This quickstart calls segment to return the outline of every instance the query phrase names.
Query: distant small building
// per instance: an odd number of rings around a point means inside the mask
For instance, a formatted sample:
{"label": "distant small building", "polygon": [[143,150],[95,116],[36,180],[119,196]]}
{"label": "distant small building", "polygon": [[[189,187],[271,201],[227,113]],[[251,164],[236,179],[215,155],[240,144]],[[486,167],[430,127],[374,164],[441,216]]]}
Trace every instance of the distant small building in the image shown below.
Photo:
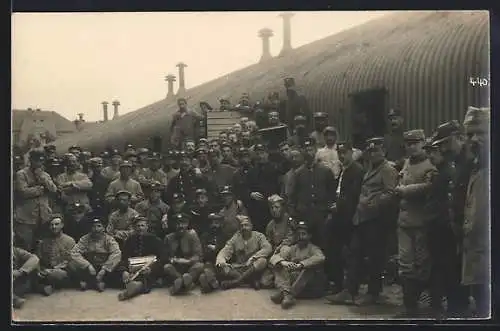
{"label": "distant small building", "polygon": [[12,110],[12,144],[22,149],[25,149],[33,138],[37,138],[41,140],[42,145],[55,140],[64,135],[76,132],[75,123],[67,119],[54,111],[46,111],[38,109],[33,109],[29,108],[25,110],[16,109]]}

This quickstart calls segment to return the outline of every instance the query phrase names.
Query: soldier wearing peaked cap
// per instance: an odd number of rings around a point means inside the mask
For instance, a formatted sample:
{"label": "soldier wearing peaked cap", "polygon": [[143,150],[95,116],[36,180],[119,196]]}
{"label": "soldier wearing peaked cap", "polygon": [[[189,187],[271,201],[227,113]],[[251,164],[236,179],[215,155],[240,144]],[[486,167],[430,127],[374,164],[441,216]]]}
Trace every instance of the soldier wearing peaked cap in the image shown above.
{"label": "soldier wearing peaked cap", "polygon": [[202,293],[207,293],[219,288],[219,283],[216,276],[216,271],[215,267],[216,257],[220,250],[224,247],[226,240],[221,229],[223,218],[223,216],[217,213],[210,213],[207,218],[208,218],[209,226],[208,230],[200,235],[200,240],[202,244],[204,268],[202,273],[199,278],[200,289]]}
{"label": "soldier wearing peaked cap", "polygon": [[276,304],[281,304],[282,309],[288,309],[295,305],[297,298],[317,298],[323,295],[325,287],[326,279],[323,269],[325,257],[321,249],[310,242],[311,236],[307,222],[299,221],[297,225],[297,242],[288,250],[275,253],[270,259],[270,263],[273,267],[277,292],[271,296],[271,301]]}
{"label": "soldier wearing peaked cap", "polygon": [[162,219],[167,213],[170,207],[160,198],[166,186],[159,182],[152,182],[150,188],[148,198],[140,202],[135,206],[135,210],[142,216],[147,218],[149,222],[149,231],[157,236],[157,237],[162,238],[166,235],[162,225]]}
{"label": "soldier wearing peaked cap", "polygon": [[105,200],[105,195],[109,182],[102,174],[103,166],[103,159],[99,157],[95,157],[90,160],[90,173],[89,178],[92,183],[92,190],[88,192],[89,199],[91,208],[104,215],[108,215],[110,213],[108,212],[109,206]]}
{"label": "soldier wearing peaked cap", "polygon": [[216,211],[220,211],[220,205],[215,204],[210,198],[206,189],[202,188],[196,190],[196,198],[194,203],[191,208],[191,214],[192,218],[191,222],[191,226],[200,236],[204,233],[208,231],[210,223],[207,220],[209,214]]}
{"label": "soldier wearing peaked cap", "polygon": [[399,273],[403,286],[403,293],[405,309],[404,316],[415,316],[418,309],[418,299],[430,280],[431,272],[431,263],[429,249],[429,222],[432,217],[428,206],[433,203],[428,199],[432,188],[432,181],[438,171],[428,158],[423,148],[425,141],[425,135],[422,129],[405,131],[403,135],[408,156],[400,173],[399,185],[393,190],[400,201],[400,209],[398,221]]}
{"label": "soldier wearing peaked cap", "polygon": [[105,197],[107,202],[112,205],[115,203],[115,198],[117,193],[122,190],[130,192],[131,196],[130,203],[132,207],[144,199],[144,195],[141,186],[139,182],[131,178],[131,176],[133,169],[133,165],[128,161],[123,161],[119,167],[120,174],[118,179],[113,180],[109,185]]}
{"label": "soldier wearing peaked cap", "polygon": [[166,187],[167,183],[167,174],[163,171],[162,166],[162,161],[161,154],[154,152],[151,156],[149,160],[149,166],[141,171],[141,173],[139,176],[139,182],[144,188],[148,188],[154,182],[158,182]]}
{"label": "soldier wearing peaked cap", "polygon": [[128,237],[133,231],[132,224],[133,226],[133,219],[140,214],[134,209],[130,207],[130,203],[132,195],[129,191],[121,190],[116,193],[115,197],[117,204],[117,210],[116,210],[110,214],[108,223],[106,228],[106,232],[111,235],[117,240],[120,245],[124,243]]}
{"label": "soldier wearing peaked cap", "polygon": [[340,175],[341,167],[336,147],[337,135],[337,130],[331,126],[326,126],[321,134],[323,143],[319,144],[317,142],[318,150],[315,159],[330,169],[333,173],[336,179]]}
{"label": "soldier wearing peaked cap", "polygon": [[401,170],[406,154],[404,141],[403,136],[403,123],[404,119],[400,110],[398,109],[390,109],[388,113],[388,121],[390,126],[390,130],[384,137],[384,143],[387,155],[386,156],[387,160],[394,163],[398,171]]}
{"label": "soldier wearing peaked cap", "polygon": [[231,186],[227,185],[220,189],[220,194],[222,202],[222,208],[218,213],[223,216],[222,227],[222,232],[224,235],[226,240],[230,239],[237,231],[239,227],[239,223],[236,217],[238,215],[249,215],[242,201],[236,199]]}
{"label": "soldier wearing peaked cap", "polygon": [[293,119],[293,124],[294,125],[289,127],[292,128],[293,126],[291,137],[289,138],[289,142],[291,146],[300,147],[308,136],[309,130],[308,132],[307,125],[307,119],[305,116],[301,115],[296,115]]}
{"label": "soldier wearing peaked cap", "polygon": [[286,202],[281,196],[274,194],[268,198],[269,206],[272,218],[267,225],[265,234],[268,240],[271,244],[275,253],[276,253],[283,249],[286,249],[294,243],[294,222],[286,210]]}
{"label": "soldier wearing peaked cap", "polygon": [[111,161],[110,159],[111,164],[103,169],[102,171],[102,175],[110,182],[115,179],[119,177],[120,173],[119,169],[120,165],[122,162],[122,158],[121,153],[116,149],[114,149],[109,152],[109,156],[111,157]]}
{"label": "soldier wearing peaked cap", "polygon": [[313,114],[313,131],[310,135],[310,137],[313,137],[316,141],[318,149],[319,148],[324,147],[326,143],[325,139],[324,138],[324,130],[328,125],[328,114],[324,112],[316,112],[314,113]]}
{"label": "soldier wearing peaked cap", "polygon": [[200,240],[196,231],[189,228],[190,217],[186,214],[177,214],[173,216],[176,224],[175,232],[169,234],[165,237],[164,241],[167,246],[170,253],[170,261],[163,266],[164,273],[173,284],[170,290],[171,295],[174,295],[191,290],[193,284],[197,282],[199,276],[203,270],[202,255],[203,254]]}
{"label": "soldier wearing peaked cap", "polygon": [[490,186],[489,177],[489,152],[490,108],[469,107],[463,123],[467,137],[467,142],[474,157],[474,166],[468,183],[464,211],[464,221],[462,229],[463,236],[462,243],[463,248],[462,255],[462,271],[461,284],[469,288],[476,303],[475,316],[486,319],[490,311],[490,285],[491,281],[490,270],[490,234],[491,224],[489,212],[490,202],[488,191]]}
{"label": "soldier wearing peaked cap", "polygon": [[120,287],[120,275],[115,271],[121,260],[121,251],[119,245],[111,235],[105,233],[105,229],[102,219],[98,217],[92,217],[88,219],[91,226],[90,232],[82,237],[72,249],[70,253],[71,257],[71,261],[68,266],[74,276],[80,283],[80,288],[85,291],[89,286],[94,287],[100,292],[104,291],[106,286]]}
{"label": "soldier wearing peaked cap", "polygon": [[36,240],[44,234],[52,211],[49,203],[51,196],[57,192],[57,187],[52,180],[49,174],[43,170],[44,150],[33,150],[28,153],[30,161],[28,166],[18,171],[15,175],[15,190],[20,198],[15,205],[16,219],[14,225],[14,232],[21,248],[28,250],[33,250]]}
{"label": "soldier wearing peaked cap", "polygon": [[[356,300],[358,304],[368,304],[376,302],[382,289],[381,275],[384,268],[386,257],[386,248],[384,244],[387,240],[388,227],[386,221],[388,208],[394,208],[394,200],[393,191],[397,184],[398,172],[386,161],[382,137],[374,137],[366,141],[366,155],[369,167],[364,175],[361,185],[361,191],[352,221],[352,235],[349,247],[352,254],[352,258],[348,267],[345,290],[339,293],[332,298],[331,302],[338,303],[352,302]],[[369,276],[368,291],[365,296],[358,296],[361,279],[363,262],[366,256],[371,262],[367,269],[363,272]]]}

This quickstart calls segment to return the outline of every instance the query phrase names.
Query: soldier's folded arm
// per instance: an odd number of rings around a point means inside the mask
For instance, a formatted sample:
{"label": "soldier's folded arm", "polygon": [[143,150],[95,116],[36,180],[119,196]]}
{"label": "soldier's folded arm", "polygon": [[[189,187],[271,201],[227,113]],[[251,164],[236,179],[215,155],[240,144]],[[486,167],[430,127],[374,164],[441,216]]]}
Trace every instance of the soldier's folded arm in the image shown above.
{"label": "soldier's folded arm", "polygon": [[109,238],[108,246],[110,255],[109,255],[107,260],[102,267],[102,270],[104,270],[107,272],[111,272],[117,267],[121,260],[121,251],[117,242],[114,238]]}
{"label": "soldier's folded arm", "polygon": [[79,176],[80,178],[74,181],[73,182],[76,188],[81,191],[88,191],[92,190],[93,186],[93,184],[86,174],[82,174]]}
{"label": "soldier's folded arm", "polygon": [[16,173],[16,183],[17,189],[21,196],[25,199],[29,199],[38,197],[44,194],[39,188],[39,185],[35,186],[29,186],[28,184],[24,173],[22,169]]}
{"label": "soldier's folded arm", "polygon": [[258,236],[258,240],[260,249],[255,253],[253,254],[251,258],[255,260],[259,259],[260,258],[266,258],[266,259],[272,254],[273,250],[272,251],[272,246],[263,234],[259,234]]}
{"label": "soldier's folded arm", "polygon": [[216,264],[220,264],[225,263],[230,260],[234,252],[234,237],[235,239],[234,235],[219,252],[217,255],[216,260]]}
{"label": "soldier's folded arm", "polygon": [[44,187],[49,191],[53,193],[57,191],[57,187],[50,176],[46,173],[43,174],[43,178],[42,180],[44,184]]}
{"label": "soldier's folded arm", "polygon": [[320,265],[324,263],[325,261],[325,257],[322,251],[317,247],[312,247],[312,256],[303,260],[300,262],[303,266],[306,269],[315,267]]}
{"label": "soldier's folded arm", "polygon": [[88,245],[88,238],[84,237],[83,236],[73,248],[70,253],[71,259],[76,265],[78,267],[82,269],[86,268],[90,265],[89,261],[85,259],[84,254],[86,253]]}
{"label": "soldier's folded arm", "polygon": [[271,266],[276,266],[280,264],[283,261],[288,261],[291,257],[291,250],[281,250],[281,251],[272,255],[269,260],[269,264],[273,265]]}
{"label": "soldier's folded arm", "polygon": [[422,183],[418,183],[401,186],[400,185],[402,197],[408,198],[420,196],[427,194],[431,190],[433,185],[432,181],[434,177],[437,173],[437,170],[433,169],[428,170],[424,175],[425,181]]}
{"label": "soldier's folded arm", "polygon": [[383,186],[383,190],[374,201],[374,205],[381,207],[386,204],[391,202],[393,199],[393,193],[394,189],[397,185],[398,181],[398,172],[394,168],[390,167],[384,167],[381,171],[382,180]]}

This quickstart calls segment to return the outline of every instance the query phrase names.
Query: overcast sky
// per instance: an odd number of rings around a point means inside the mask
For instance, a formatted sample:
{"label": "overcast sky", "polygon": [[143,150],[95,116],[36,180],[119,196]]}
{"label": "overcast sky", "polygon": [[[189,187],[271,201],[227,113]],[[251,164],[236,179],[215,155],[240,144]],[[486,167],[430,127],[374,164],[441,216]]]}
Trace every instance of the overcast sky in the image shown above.
{"label": "overcast sky", "polygon": [[[78,112],[84,113],[86,121],[102,120],[101,102],[117,99],[121,102],[120,114],[129,112],[164,98],[168,89],[163,77],[170,72],[178,76],[176,64],[181,61],[186,62],[186,88],[193,87],[257,62],[261,54],[261,41],[257,36],[258,30],[264,27],[271,28],[275,34],[271,41],[271,53],[277,56],[282,46],[282,21],[277,12],[219,13],[203,13],[20,13],[12,14],[12,107],[16,109],[37,108],[56,111],[72,121]],[[298,12],[292,19],[292,46],[297,47],[382,16],[385,12]]]}

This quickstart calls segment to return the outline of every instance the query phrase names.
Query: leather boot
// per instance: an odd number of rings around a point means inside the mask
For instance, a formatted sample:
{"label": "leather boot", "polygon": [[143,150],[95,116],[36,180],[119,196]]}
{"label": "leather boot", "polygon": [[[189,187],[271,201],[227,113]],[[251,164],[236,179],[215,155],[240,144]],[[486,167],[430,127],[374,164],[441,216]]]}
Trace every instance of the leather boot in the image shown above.
{"label": "leather boot", "polygon": [[188,291],[191,290],[191,289],[193,285],[193,277],[188,273],[186,273],[182,275],[183,285],[184,290]]}
{"label": "leather boot", "polygon": [[406,312],[405,316],[409,318],[413,317],[417,317],[418,309],[418,295],[417,297],[418,289],[418,285],[419,285],[416,281],[412,280],[403,280],[403,301]]}
{"label": "leather boot", "polygon": [[199,278],[199,282],[201,293],[207,293],[211,292],[212,289],[207,279],[207,277],[205,273],[202,273]]}
{"label": "leather boot", "polygon": [[284,298],[284,294],[281,290],[271,295],[271,297],[270,298],[273,303],[277,304],[281,304]]}
{"label": "leather boot", "polygon": [[205,273],[207,281],[212,289],[215,290],[219,288],[219,283],[216,278],[215,274],[212,272],[207,272],[209,273]]}
{"label": "leather boot", "polygon": [[170,290],[170,294],[173,295],[179,294],[182,289],[183,285],[183,279],[181,278],[176,278]]}
{"label": "leather boot", "polygon": [[131,281],[126,285],[126,289],[123,291],[119,293],[118,298],[120,301],[123,301],[131,298],[138,295],[142,293],[143,286],[142,282],[136,281]]}
{"label": "leather boot", "polygon": [[296,303],[296,299],[289,293],[285,293],[284,296],[283,300],[281,303],[282,310],[283,309],[288,309],[295,305]]}

